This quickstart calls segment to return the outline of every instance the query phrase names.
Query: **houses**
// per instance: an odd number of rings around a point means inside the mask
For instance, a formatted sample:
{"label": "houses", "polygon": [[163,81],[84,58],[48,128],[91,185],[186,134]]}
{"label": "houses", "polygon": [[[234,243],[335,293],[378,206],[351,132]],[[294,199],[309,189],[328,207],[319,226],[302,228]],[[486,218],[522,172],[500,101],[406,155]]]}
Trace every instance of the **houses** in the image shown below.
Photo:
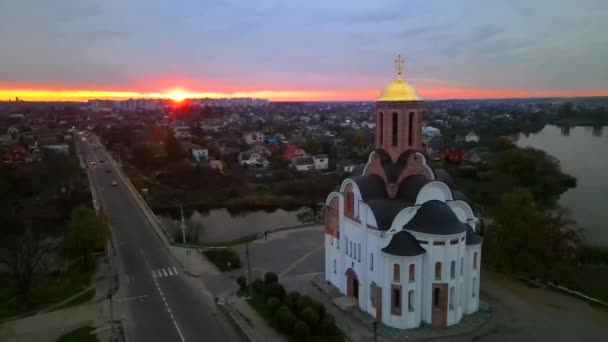
{"label": "houses", "polygon": [[283,154],[286,159],[289,160],[293,160],[294,158],[306,156],[306,152],[302,149],[299,147],[295,145],[288,145],[286,149]]}
{"label": "houses", "polygon": [[438,128],[430,126],[424,126],[423,129],[423,134],[425,137],[430,139],[431,138],[442,135],[441,134],[441,132]]}
{"label": "houses", "polygon": [[465,142],[475,142],[475,143],[479,142],[480,137],[475,133],[472,131],[465,136]]}
{"label": "houses", "polygon": [[296,171],[302,172],[306,171],[310,171],[315,169],[315,162],[313,158],[314,157],[306,156],[299,156],[301,157],[296,157],[292,159],[292,164]]}
{"label": "houses", "polygon": [[218,170],[219,171],[223,173],[224,172],[222,160],[209,160],[208,164],[209,168]]}
{"label": "houses", "polygon": [[246,144],[250,145],[258,143],[263,143],[264,141],[264,134],[260,132],[248,132],[243,135],[243,140]]}
{"label": "houses", "polygon": [[329,159],[327,155],[321,154],[313,156],[313,160],[314,164],[316,170],[325,170],[329,168]]}
{"label": "houses", "polygon": [[173,128],[173,131],[175,138],[180,139],[188,139],[191,137],[190,128],[191,127],[185,126],[177,126]]}
{"label": "houses", "polygon": [[239,164],[243,166],[247,166],[268,167],[269,161],[265,158],[259,153],[253,150],[248,150],[238,154],[238,160]]}

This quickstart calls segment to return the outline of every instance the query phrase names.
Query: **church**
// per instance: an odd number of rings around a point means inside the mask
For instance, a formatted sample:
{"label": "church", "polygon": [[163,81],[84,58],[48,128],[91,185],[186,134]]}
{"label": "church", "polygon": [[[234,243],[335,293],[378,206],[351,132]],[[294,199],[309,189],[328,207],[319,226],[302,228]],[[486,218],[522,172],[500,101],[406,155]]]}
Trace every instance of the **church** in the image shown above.
{"label": "church", "polygon": [[416,91],[402,76],[402,58],[396,60],[398,78],[383,89],[376,103],[375,150],[371,152],[361,174],[345,179],[337,190],[328,195],[325,205],[325,279],[354,301],[360,310],[366,312],[385,325],[400,329],[411,329],[426,323],[436,328],[443,328],[458,323],[464,315],[477,312],[479,305],[480,264],[482,239],[476,232],[479,221],[462,195],[453,190],[447,172],[430,168],[422,151],[422,122],[423,100]]}

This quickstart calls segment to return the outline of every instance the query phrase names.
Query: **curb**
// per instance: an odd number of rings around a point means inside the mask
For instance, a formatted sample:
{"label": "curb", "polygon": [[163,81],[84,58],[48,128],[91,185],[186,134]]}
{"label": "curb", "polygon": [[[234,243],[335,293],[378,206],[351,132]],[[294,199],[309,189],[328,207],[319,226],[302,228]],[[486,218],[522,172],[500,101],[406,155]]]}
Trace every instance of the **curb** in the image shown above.
{"label": "curb", "polygon": [[252,333],[250,331],[245,325],[246,324],[241,318],[238,313],[231,305],[225,297],[223,305],[218,303],[217,306],[220,310],[229,320],[233,326],[237,328],[240,333],[247,341],[254,342],[263,342],[264,340],[258,338]]}

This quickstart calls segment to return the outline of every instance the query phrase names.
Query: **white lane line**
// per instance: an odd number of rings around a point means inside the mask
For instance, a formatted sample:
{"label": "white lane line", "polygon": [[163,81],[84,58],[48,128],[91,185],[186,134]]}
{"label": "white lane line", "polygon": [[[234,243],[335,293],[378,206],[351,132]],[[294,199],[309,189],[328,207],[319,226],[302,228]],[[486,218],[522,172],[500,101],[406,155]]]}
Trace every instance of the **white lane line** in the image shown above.
{"label": "white lane line", "polygon": [[163,276],[166,276],[164,277],[168,276],[166,271],[164,267],[162,270]]}
{"label": "white lane line", "polygon": [[157,282],[156,284],[157,290],[158,290],[164,302],[165,307],[169,314],[171,318],[171,320],[175,327],[179,335],[182,342],[186,342],[186,341],[174,317],[171,310],[168,305],[168,304],[165,299],[164,294]]}
{"label": "white lane line", "polygon": [[171,276],[174,276],[178,274],[176,272],[175,274],[172,268],[168,268],[168,271]]}
{"label": "white lane line", "polygon": [[175,275],[178,275],[179,273],[175,266],[173,266],[173,269],[175,273]]}
{"label": "white lane line", "polygon": [[156,271],[154,270],[151,271],[153,278],[156,278],[157,276]]}

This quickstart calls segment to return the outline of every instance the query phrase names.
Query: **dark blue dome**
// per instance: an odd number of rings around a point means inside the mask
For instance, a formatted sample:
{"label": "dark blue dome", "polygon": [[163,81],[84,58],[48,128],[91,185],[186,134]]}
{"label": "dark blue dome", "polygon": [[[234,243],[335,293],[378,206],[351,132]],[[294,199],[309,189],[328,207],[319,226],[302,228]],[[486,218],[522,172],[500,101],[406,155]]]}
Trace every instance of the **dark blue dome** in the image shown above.
{"label": "dark blue dome", "polygon": [[415,215],[403,228],[407,230],[423,233],[437,235],[452,235],[466,232],[468,226],[460,221],[450,207],[446,203],[436,200],[424,202],[418,210]]}

